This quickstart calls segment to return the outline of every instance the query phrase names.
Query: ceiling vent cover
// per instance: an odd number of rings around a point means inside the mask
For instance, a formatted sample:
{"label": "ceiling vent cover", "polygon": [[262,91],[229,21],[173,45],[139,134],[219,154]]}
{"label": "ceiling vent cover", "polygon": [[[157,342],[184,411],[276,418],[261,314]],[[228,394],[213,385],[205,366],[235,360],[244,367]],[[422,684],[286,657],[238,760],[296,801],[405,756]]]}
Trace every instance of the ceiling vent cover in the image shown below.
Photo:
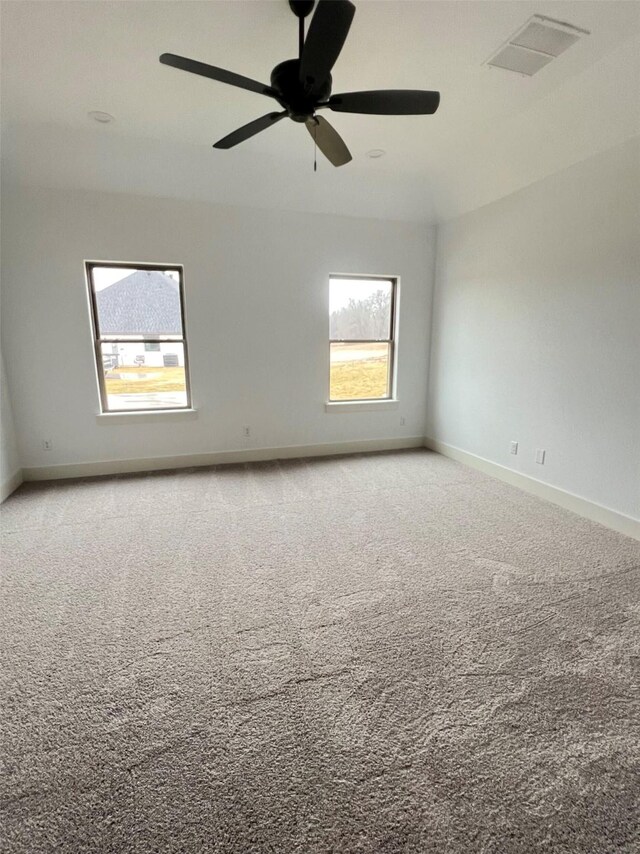
{"label": "ceiling vent cover", "polygon": [[527,76],[531,76],[561,54],[584,35],[589,35],[590,31],[540,15],[534,15],[486,62],[489,66],[501,68]]}

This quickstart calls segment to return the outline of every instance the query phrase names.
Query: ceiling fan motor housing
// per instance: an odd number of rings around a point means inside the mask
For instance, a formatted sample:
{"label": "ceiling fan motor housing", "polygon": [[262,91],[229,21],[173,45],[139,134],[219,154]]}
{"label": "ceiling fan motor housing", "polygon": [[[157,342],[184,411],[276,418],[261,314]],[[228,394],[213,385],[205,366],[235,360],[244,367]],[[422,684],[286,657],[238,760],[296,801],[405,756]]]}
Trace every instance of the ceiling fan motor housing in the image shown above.
{"label": "ceiling fan motor housing", "polygon": [[291,119],[298,122],[304,122],[313,114],[320,103],[326,101],[331,93],[332,79],[330,74],[321,87],[316,87],[311,91],[300,80],[300,59],[291,59],[277,65],[271,73],[271,85],[277,94],[277,100],[288,112]]}

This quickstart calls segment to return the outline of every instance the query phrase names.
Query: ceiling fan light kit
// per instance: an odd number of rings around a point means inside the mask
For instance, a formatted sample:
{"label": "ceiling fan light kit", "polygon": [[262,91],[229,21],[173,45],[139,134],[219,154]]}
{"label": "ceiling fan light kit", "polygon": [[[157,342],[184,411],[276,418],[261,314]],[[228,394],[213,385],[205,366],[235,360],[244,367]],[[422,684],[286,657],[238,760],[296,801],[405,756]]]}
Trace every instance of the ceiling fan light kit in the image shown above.
{"label": "ceiling fan light kit", "polygon": [[[432,114],[438,109],[440,92],[417,90],[382,90],[332,94],[332,71],[346,40],[355,12],[355,5],[347,0],[296,0],[289,0],[289,5],[299,21],[299,57],[279,63],[271,73],[269,86],[230,71],[166,52],[159,57],[161,63],[269,97],[277,101],[282,110],[268,113],[229,134],[214,144],[216,149],[230,149],[286,117],[300,124],[305,124],[317,147],[334,166],[344,165],[353,158],[339,134],[324,117],[317,115],[318,110],[379,115],[417,115]],[[304,20],[312,11],[316,7],[305,39]]]}

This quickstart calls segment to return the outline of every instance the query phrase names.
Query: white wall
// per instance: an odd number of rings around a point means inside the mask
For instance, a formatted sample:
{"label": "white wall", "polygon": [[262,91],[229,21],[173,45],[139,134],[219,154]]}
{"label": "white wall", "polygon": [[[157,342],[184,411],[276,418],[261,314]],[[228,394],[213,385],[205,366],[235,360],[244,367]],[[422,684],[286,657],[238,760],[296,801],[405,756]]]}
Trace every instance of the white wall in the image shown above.
{"label": "white wall", "polygon": [[[96,192],[7,188],[3,194],[3,340],[23,467],[188,454],[201,454],[252,447],[264,448],[424,435],[428,354],[434,241],[422,225],[310,214],[280,213]],[[182,263],[185,269],[186,319],[194,405],[198,410],[197,420],[127,424],[97,423],[98,401],[83,265],[85,259]],[[398,274],[401,278],[399,314],[398,391],[400,405],[397,411],[330,414],[324,410],[328,389],[328,279],[330,273]],[[251,425],[251,440],[243,439],[242,426]],[[45,437],[54,443],[51,452],[41,448]]]}
{"label": "white wall", "polygon": [[[640,517],[640,144],[637,138],[440,227],[434,303],[427,432],[431,438],[511,468],[636,519]],[[534,463],[535,448],[547,449],[545,466]],[[518,457],[508,454],[511,439],[521,443]]]}
{"label": "white wall", "polygon": [[4,500],[21,482],[21,469],[17,445],[11,402],[4,363],[4,359],[0,352],[0,501]]}

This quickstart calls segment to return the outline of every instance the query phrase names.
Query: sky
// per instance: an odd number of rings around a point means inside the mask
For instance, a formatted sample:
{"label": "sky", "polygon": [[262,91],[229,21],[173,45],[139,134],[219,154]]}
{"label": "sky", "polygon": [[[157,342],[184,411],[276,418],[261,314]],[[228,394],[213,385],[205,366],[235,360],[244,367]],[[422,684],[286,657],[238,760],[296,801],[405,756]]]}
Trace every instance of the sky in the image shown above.
{"label": "sky", "polygon": [[[338,311],[349,303],[349,299],[363,300],[380,289],[388,285],[385,280],[375,279],[353,279],[332,277],[330,281],[330,313]],[[130,268],[104,267],[93,267],[93,279],[95,290],[100,291],[112,284],[125,278],[134,271]],[[169,270],[164,273],[178,282],[179,278],[176,271]]]}
{"label": "sky", "polygon": [[[99,291],[118,281],[125,278],[135,271],[130,268],[102,267],[93,267],[93,279],[95,290]],[[179,277],[177,272],[172,270],[166,270],[164,274],[179,282]]]}
{"label": "sky", "polygon": [[377,291],[386,287],[390,287],[390,281],[377,279],[353,279],[332,277],[330,281],[330,314],[335,312],[346,306],[351,298],[358,300],[364,300]]}

